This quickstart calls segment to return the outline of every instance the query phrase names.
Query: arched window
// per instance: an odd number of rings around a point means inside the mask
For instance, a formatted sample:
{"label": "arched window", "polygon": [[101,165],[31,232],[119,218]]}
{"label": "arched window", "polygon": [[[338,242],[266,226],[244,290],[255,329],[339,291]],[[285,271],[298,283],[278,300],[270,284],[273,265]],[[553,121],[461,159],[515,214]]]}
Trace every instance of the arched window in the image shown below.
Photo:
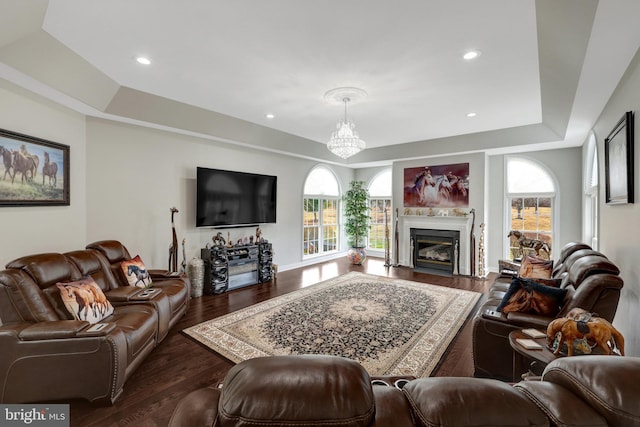
{"label": "arched window", "polygon": [[303,206],[303,257],[337,251],[338,247],[339,225],[339,211],[340,191],[338,181],[332,171],[324,166],[317,166],[308,175],[304,185]]}
{"label": "arched window", "polygon": [[594,250],[598,250],[598,203],[599,183],[597,145],[595,135],[591,131],[587,145],[587,154],[585,167],[584,184],[585,195],[584,200],[585,205],[583,213],[584,216],[583,241],[589,244]]}
{"label": "arched window", "polygon": [[[540,240],[548,245],[549,251],[541,250],[538,255],[545,258],[551,258],[551,249],[553,245],[553,234],[554,205],[556,194],[556,186],[553,177],[544,166],[532,160],[519,157],[508,157],[506,172],[507,194],[506,194],[508,218],[505,236],[512,230],[518,231],[527,238]],[[536,254],[534,249],[521,249],[516,237],[511,236],[509,241],[507,257],[513,260],[529,254]]]}
{"label": "arched window", "polygon": [[368,243],[368,248],[381,250],[385,248],[385,216],[387,221],[390,221],[391,209],[392,183],[392,172],[390,168],[377,174],[371,181],[368,188],[370,199],[369,205],[370,219],[370,227]]}

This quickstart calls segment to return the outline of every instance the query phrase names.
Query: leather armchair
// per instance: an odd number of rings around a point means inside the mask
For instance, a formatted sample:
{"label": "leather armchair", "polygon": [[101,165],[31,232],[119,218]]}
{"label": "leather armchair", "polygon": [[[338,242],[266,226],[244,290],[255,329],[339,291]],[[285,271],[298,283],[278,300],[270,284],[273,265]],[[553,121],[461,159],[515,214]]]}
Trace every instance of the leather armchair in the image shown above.
{"label": "leather armchair", "polygon": [[[561,317],[577,306],[613,322],[624,281],[618,276],[620,270],[601,253],[571,244],[568,251],[564,252],[565,258],[561,260],[562,267],[556,271],[562,281],[560,287],[567,289],[567,293],[557,317]],[[487,310],[495,311],[506,291],[504,282],[498,281],[489,291],[486,299],[480,307],[473,320],[473,342],[474,376],[511,380],[513,375],[513,352],[508,340],[509,333],[515,330],[526,328],[535,328],[545,330],[548,324],[553,318],[531,314],[513,312],[496,316],[486,315]]]}
{"label": "leather armchair", "polygon": [[267,357],[251,359],[234,366],[228,373],[220,387],[214,385],[191,392],[180,401],[173,413],[169,426],[209,426],[232,427],[267,426],[394,426],[541,426],[556,425],[623,426],[640,425],[640,407],[636,404],[640,389],[640,383],[630,380],[640,367],[640,358],[594,356],[565,358],[552,362],[545,371],[541,381],[525,381],[514,386],[492,379],[443,377],[410,379],[400,388],[377,385],[384,377],[371,378],[357,362],[341,357],[317,355]]}

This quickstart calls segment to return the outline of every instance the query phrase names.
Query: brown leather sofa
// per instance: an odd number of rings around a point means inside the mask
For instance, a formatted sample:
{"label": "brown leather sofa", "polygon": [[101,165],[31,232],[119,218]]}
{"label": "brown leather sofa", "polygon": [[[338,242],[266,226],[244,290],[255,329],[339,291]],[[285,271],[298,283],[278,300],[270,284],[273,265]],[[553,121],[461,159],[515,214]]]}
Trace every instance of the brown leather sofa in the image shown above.
{"label": "brown leather sofa", "polygon": [[[582,308],[612,322],[616,312],[623,282],[619,275],[619,269],[602,254],[581,243],[571,242],[563,248],[558,259],[554,264],[553,277],[561,280],[560,288],[568,289],[558,316],[562,317],[572,309],[577,307]],[[531,314],[512,312],[507,314],[489,315],[487,311],[496,311],[511,282],[511,278],[497,278],[473,319],[473,342],[474,376],[479,377],[494,378],[506,380],[513,380],[513,353],[508,338],[509,333],[515,330],[526,328],[534,328],[545,330],[548,324],[554,318]]]}
{"label": "brown leather sofa", "polygon": [[234,366],[229,372],[220,387],[215,385],[191,392],[179,402],[169,423],[169,427],[198,426],[241,427],[270,426],[351,426],[355,427],[454,426],[640,426],[640,408],[637,404],[640,393],[640,382],[633,380],[640,369],[640,358],[608,356],[580,356],[559,359],[549,364],[540,381],[524,381],[513,386],[493,379],[433,377],[404,381],[401,388],[371,384],[385,382],[385,377],[371,378],[358,362],[343,357],[319,356],[279,356],[251,359]]}
{"label": "brown leather sofa", "polygon": [[[127,286],[113,274],[109,261],[98,250],[88,249],[63,254],[49,253],[25,256],[8,263],[5,270],[0,271],[0,346],[0,403],[13,403],[64,400],[79,398],[101,403],[113,403],[121,393],[125,382],[154,348],[159,344],[187,308],[172,310],[171,301],[181,299],[179,307],[188,307],[189,283],[187,276],[170,277],[166,272],[163,278],[154,279],[152,286],[163,289],[150,296],[142,296],[143,289]],[[98,331],[89,331],[89,321],[74,320],[65,307],[56,284],[74,281],[90,275],[115,309],[113,313],[99,322],[107,325]],[[172,295],[165,293],[166,288],[183,290]]]}

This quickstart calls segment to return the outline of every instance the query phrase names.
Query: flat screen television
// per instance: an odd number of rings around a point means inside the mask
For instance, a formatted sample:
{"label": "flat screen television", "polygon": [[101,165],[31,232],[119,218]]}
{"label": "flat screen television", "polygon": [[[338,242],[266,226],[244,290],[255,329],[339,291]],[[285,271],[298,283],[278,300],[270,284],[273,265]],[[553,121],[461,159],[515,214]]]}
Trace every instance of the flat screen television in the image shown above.
{"label": "flat screen television", "polygon": [[273,176],[207,168],[197,167],[196,186],[196,227],[241,227],[276,222],[277,177]]}

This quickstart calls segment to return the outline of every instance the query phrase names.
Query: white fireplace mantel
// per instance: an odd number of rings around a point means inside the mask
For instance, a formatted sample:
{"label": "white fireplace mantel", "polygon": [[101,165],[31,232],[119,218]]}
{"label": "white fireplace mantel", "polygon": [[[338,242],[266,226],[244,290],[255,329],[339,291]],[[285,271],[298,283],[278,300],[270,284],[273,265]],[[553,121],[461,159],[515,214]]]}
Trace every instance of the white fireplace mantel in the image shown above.
{"label": "white fireplace mantel", "polygon": [[410,228],[445,230],[456,230],[460,232],[459,250],[460,264],[458,268],[461,275],[470,275],[471,271],[470,266],[470,244],[471,216],[434,216],[406,215],[399,217],[399,263],[404,266],[410,266],[412,261],[412,257],[410,249]]}

